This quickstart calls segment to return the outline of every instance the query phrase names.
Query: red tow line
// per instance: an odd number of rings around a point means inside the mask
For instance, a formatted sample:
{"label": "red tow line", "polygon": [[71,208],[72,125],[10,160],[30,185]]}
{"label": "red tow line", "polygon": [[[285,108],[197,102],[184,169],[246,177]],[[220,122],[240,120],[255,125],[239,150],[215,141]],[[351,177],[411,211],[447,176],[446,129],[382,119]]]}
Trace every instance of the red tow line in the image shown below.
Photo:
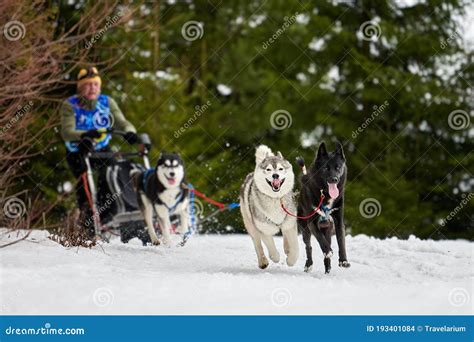
{"label": "red tow line", "polygon": [[286,209],[281,199],[281,208],[282,208],[284,212],[293,217],[295,217],[298,219],[306,220],[312,217],[317,214],[317,212],[320,208],[322,204],[325,197],[322,191],[321,189],[321,192],[320,201],[318,205],[315,209],[314,209],[312,213],[306,216],[299,216],[288,211],[287,207]]}
{"label": "red tow line", "polygon": [[195,194],[197,196],[214,205],[218,207],[219,207],[219,209],[223,210],[227,207],[226,206],[225,204],[214,200],[208,197],[194,188],[190,188],[186,186],[182,186],[184,187]]}

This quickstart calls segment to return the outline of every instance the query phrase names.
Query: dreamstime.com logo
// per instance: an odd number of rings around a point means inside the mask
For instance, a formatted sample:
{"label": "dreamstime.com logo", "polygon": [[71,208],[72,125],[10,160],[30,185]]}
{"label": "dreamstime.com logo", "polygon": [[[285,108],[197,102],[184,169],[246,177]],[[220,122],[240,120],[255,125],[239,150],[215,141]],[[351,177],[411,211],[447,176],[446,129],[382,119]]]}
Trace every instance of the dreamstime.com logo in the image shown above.
{"label": "dreamstime.com logo", "polygon": [[469,128],[470,124],[470,116],[466,111],[458,109],[451,112],[448,116],[448,124],[451,129],[456,130],[461,130]]}
{"label": "dreamstime.com logo", "polygon": [[279,307],[284,307],[290,304],[292,299],[292,295],[288,288],[276,288],[272,291],[271,298],[271,302],[274,306]]}
{"label": "dreamstime.com logo", "polygon": [[114,294],[112,290],[106,287],[101,287],[103,288],[98,288],[94,291],[93,296],[93,301],[96,306],[102,307],[106,307],[113,304],[114,300]]}
{"label": "dreamstime.com logo", "polygon": [[287,111],[282,109],[280,109],[273,112],[270,117],[270,121],[271,127],[275,129],[276,130],[283,130],[291,127],[292,123],[292,118],[291,114]]}
{"label": "dreamstime.com logo", "polygon": [[366,41],[377,41],[381,34],[381,29],[377,22],[373,21],[367,21],[363,23],[362,23],[360,27],[359,28],[359,34],[362,39]]}
{"label": "dreamstime.com logo", "polygon": [[33,108],[34,103],[30,100],[26,105],[20,106],[17,107],[17,110],[14,117],[9,120],[5,126],[1,127],[0,132],[0,138],[9,130],[27,113]]}
{"label": "dreamstime.com logo", "polygon": [[85,335],[85,328],[53,328],[50,323],[45,323],[44,327],[36,328],[17,328],[9,326],[9,327],[5,329],[5,334],[8,335]]}
{"label": "dreamstime.com logo", "polygon": [[442,225],[443,227],[458,214],[458,212],[462,210],[465,205],[474,197],[474,193],[471,192],[461,200],[461,201],[446,217],[441,223],[441,227]]}
{"label": "dreamstime.com logo", "polygon": [[194,41],[203,37],[204,31],[203,24],[197,21],[188,21],[182,26],[181,33],[182,35],[185,40],[190,42]]}
{"label": "dreamstime.com logo", "polygon": [[384,112],[389,105],[389,101],[385,101],[382,105],[378,106],[375,105],[373,108],[374,109],[370,117],[366,118],[366,119],[357,129],[352,132],[352,139],[356,139],[358,135],[362,133],[371,123],[373,121],[381,114]]}
{"label": "dreamstime.com logo", "polygon": [[377,199],[373,198],[367,198],[360,202],[359,208],[360,214],[365,218],[366,218],[370,219],[380,215],[381,211],[382,211],[382,207],[380,203]]}
{"label": "dreamstime.com logo", "polygon": [[262,48],[265,50],[271,45],[292,25],[296,22],[296,17],[298,16],[298,12],[295,12],[294,14],[289,17],[285,16],[284,19],[284,23],[277,30],[273,35],[262,44]]}
{"label": "dreamstime.com logo", "polygon": [[451,290],[448,295],[448,300],[451,305],[455,307],[460,307],[465,305],[469,303],[470,299],[470,297],[469,293],[466,289],[457,287]]}
{"label": "dreamstime.com logo", "polygon": [[94,127],[98,129],[107,128],[111,128],[114,126],[115,122],[115,118],[113,114],[111,113],[106,114],[108,115],[103,115],[99,112],[96,112],[93,117],[93,123]]}
{"label": "dreamstime.com logo", "polygon": [[107,198],[103,205],[98,208],[97,207],[97,212],[94,213],[92,217],[88,218],[85,223],[85,226],[88,227],[96,221],[100,220],[100,215],[109,209],[116,200],[121,196],[122,192],[123,191],[117,191],[119,192],[112,194],[114,195],[107,194]]}
{"label": "dreamstime.com logo", "polygon": [[90,49],[97,41],[101,39],[108,30],[116,25],[120,20],[123,17],[130,12],[128,7],[123,7],[125,8],[120,9],[117,14],[112,17],[106,17],[106,21],[105,25],[102,29],[95,33],[93,37],[85,43],[85,47],[86,49]]}
{"label": "dreamstime.com logo", "polygon": [[201,106],[197,105],[195,106],[195,110],[193,116],[190,117],[179,129],[174,132],[174,136],[176,139],[178,138],[189,128],[207,111],[212,104],[209,100]]}
{"label": "dreamstime.com logo", "polygon": [[190,214],[200,218],[203,216],[204,212],[204,206],[202,202],[198,199],[194,199],[194,203],[190,206]]}
{"label": "dreamstime.com logo", "polygon": [[21,22],[17,20],[13,20],[8,22],[4,25],[3,32],[3,33],[6,39],[10,41],[17,41],[24,38],[26,33],[26,29],[24,24]]}
{"label": "dreamstime.com logo", "polygon": [[5,201],[3,205],[3,211],[5,216],[10,219],[19,219],[25,215],[26,213],[26,206],[24,202],[20,199],[16,197],[10,197],[5,200]]}

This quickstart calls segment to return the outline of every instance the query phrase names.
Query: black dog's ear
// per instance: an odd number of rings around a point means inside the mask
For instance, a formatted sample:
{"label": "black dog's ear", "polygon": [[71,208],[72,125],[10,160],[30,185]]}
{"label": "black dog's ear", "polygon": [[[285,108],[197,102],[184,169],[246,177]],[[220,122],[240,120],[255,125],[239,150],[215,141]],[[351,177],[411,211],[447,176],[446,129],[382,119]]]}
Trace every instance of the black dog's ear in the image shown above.
{"label": "black dog's ear", "polygon": [[325,143],[323,142],[322,142],[319,147],[317,153],[317,158],[315,159],[319,159],[323,157],[328,155]]}
{"label": "black dog's ear", "polygon": [[343,147],[341,143],[340,142],[336,142],[336,154],[339,154],[345,161],[345,157]]}

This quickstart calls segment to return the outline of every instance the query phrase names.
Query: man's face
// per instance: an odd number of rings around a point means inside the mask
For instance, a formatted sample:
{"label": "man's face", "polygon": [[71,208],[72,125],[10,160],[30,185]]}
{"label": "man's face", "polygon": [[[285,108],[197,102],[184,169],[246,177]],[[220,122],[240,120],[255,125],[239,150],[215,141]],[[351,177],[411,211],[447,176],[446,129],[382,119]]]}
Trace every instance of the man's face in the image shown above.
{"label": "man's face", "polygon": [[98,81],[92,81],[82,84],[79,90],[81,96],[88,100],[96,100],[98,97],[101,91],[100,84]]}

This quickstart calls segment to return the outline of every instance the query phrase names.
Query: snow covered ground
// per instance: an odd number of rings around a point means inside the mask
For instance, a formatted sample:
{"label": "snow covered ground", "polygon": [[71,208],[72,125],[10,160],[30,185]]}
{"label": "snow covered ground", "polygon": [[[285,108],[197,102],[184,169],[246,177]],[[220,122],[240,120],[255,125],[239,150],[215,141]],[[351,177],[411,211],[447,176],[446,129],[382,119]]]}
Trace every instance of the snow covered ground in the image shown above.
{"label": "snow covered ground", "polygon": [[[389,239],[381,240],[362,235],[347,238],[348,257],[353,267],[341,270],[333,257],[333,269],[330,275],[323,274],[322,255],[314,240],[315,267],[310,274],[303,273],[304,249],[300,240],[300,258],[296,266],[291,268],[282,263],[272,264],[265,270],[258,269],[253,246],[247,235],[194,236],[184,248],[142,247],[138,241],[133,240],[127,245],[117,241],[89,249],[65,248],[48,239],[45,231],[35,231],[25,240],[0,250],[0,293],[1,314],[318,314],[473,314],[473,243],[466,241],[423,241],[413,237],[408,240]],[[8,234],[3,229],[0,233],[0,246],[17,239],[17,233]],[[281,237],[277,238],[277,245],[283,256]],[[335,239],[332,247],[337,250]]]}

